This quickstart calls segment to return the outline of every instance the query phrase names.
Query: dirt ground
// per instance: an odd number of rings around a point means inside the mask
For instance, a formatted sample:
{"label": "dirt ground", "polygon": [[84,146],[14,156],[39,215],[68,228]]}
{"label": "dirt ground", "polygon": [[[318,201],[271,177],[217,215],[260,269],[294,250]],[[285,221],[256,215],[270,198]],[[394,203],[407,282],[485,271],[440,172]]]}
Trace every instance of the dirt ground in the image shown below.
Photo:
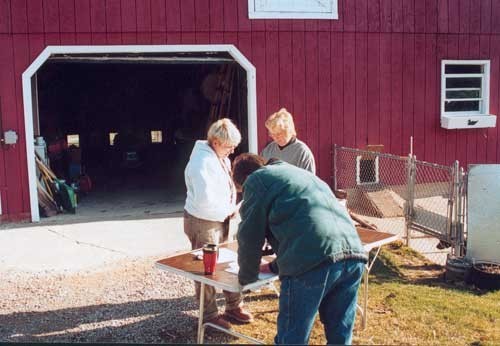
{"label": "dirt ground", "polygon": [[154,261],[158,258],[148,258],[138,261],[117,263],[111,268],[99,271],[90,271],[67,275],[48,275],[33,274],[29,275],[16,273],[3,274],[0,283],[0,342],[112,342],[155,343],[195,343],[197,316],[197,306],[192,283],[182,277],[167,274],[153,267]]}
{"label": "dirt ground", "polygon": [[[101,269],[83,271],[76,273],[48,275],[44,273],[34,273],[4,272],[0,281],[0,342],[77,342],[150,343],[196,343],[196,336],[198,308],[192,282],[182,277],[159,270],[153,266],[158,257],[149,257],[136,260],[121,261]],[[257,321],[251,325],[234,325],[235,330],[272,343],[278,309],[276,296],[273,291],[265,289],[260,292],[247,294],[245,300]],[[401,269],[408,279],[418,281],[432,280],[442,275],[443,268],[430,262],[423,257],[412,259],[402,263]],[[243,341],[209,329],[206,335],[206,342],[225,344]],[[318,320],[311,336],[311,344],[325,343],[321,325]],[[401,244],[396,243],[391,249],[397,252]],[[220,293],[219,302],[222,311],[223,299]]]}

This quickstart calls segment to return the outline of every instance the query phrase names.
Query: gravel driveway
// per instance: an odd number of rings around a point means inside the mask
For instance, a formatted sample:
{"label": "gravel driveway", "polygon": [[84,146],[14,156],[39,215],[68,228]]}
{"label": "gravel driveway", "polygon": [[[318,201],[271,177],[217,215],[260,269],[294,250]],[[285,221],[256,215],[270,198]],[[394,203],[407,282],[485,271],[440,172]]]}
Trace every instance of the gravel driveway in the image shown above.
{"label": "gravel driveway", "polygon": [[[139,260],[129,260],[115,263],[105,269],[66,274],[2,272],[0,283],[0,342],[106,342],[149,343],[196,343],[197,307],[192,282],[176,275],[167,273],[154,268],[154,263],[158,258],[143,258]],[[219,343],[228,343],[231,339],[216,332],[206,334],[206,342]]]}

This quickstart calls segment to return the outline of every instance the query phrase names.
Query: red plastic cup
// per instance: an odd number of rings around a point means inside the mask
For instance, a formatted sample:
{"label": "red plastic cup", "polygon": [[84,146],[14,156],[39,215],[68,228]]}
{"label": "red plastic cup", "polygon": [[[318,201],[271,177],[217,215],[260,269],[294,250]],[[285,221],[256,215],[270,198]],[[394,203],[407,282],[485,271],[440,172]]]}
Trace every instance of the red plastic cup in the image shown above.
{"label": "red plastic cup", "polygon": [[203,247],[203,260],[205,275],[211,275],[214,273],[216,265],[217,259],[217,249],[215,245],[207,245]]}

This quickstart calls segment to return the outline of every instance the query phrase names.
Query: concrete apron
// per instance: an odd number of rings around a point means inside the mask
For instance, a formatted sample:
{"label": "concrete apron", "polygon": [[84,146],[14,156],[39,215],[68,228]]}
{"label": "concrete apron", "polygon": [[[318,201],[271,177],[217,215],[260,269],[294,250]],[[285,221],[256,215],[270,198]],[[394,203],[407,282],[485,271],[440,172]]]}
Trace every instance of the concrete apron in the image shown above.
{"label": "concrete apron", "polygon": [[[166,257],[176,252],[189,250],[191,246],[189,241],[183,230],[183,214],[180,210],[163,218],[145,218],[114,220],[93,220],[85,223],[81,219],[74,223],[56,224],[22,225],[22,227],[0,230],[0,272],[13,271],[31,273],[53,273],[53,274],[105,269],[107,265],[124,260],[131,260],[150,257]],[[231,219],[229,239],[234,240],[240,218]]]}
{"label": "concrete apron", "polygon": [[94,221],[83,223],[56,225],[37,225],[0,231],[0,272],[7,271],[60,273],[75,272],[84,270],[101,269],[104,265],[123,260],[157,256],[166,256],[181,250],[186,250],[190,248],[190,244],[183,231],[183,218],[181,213],[176,217],[150,219],[110,221]]}

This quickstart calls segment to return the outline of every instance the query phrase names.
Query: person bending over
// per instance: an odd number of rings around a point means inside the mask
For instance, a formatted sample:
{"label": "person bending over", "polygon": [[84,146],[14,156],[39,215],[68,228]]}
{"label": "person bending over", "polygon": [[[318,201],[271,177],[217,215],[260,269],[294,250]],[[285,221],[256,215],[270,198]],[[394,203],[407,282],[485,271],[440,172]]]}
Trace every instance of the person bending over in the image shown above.
{"label": "person bending over", "polygon": [[[329,344],[351,344],[356,311],[357,294],[367,257],[354,225],[345,209],[341,207],[327,184],[310,172],[278,160],[265,166],[265,158],[252,154],[241,154],[234,161],[233,178],[237,187],[243,190],[243,202],[240,210],[241,222],[237,231],[239,272],[238,277],[241,286],[257,281],[259,272],[273,272],[279,274],[281,283],[275,344],[307,344],[315,317],[318,311]],[[276,254],[276,259],[268,264],[261,264],[262,247],[267,238]]]}

